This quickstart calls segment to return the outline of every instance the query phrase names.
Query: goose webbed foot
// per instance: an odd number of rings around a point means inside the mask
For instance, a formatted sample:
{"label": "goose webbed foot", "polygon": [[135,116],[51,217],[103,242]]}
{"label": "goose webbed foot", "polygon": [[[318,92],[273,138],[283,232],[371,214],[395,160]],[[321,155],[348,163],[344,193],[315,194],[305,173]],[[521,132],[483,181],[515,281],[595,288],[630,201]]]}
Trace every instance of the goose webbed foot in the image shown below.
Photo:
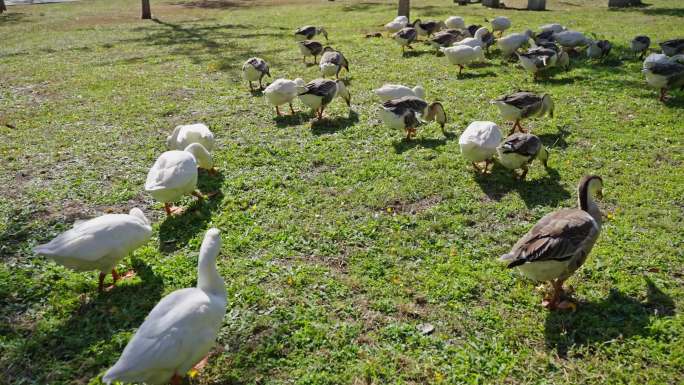
{"label": "goose webbed foot", "polygon": [[169,216],[178,215],[183,213],[185,209],[181,207],[174,206],[169,203],[165,203],[165,209],[167,216]]}
{"label": "goose webbed foot", "polygon": [[294,115],[295,113],[294,109],[293,108],[292,103],[289,103],[290,111],[291,109],[291,114]]}
{"label": "goose webbed foot", "polygon": [[181,385],[183,381],[183,378],[177,374],[175,372],[173,376],[169,381],[171,385]]}

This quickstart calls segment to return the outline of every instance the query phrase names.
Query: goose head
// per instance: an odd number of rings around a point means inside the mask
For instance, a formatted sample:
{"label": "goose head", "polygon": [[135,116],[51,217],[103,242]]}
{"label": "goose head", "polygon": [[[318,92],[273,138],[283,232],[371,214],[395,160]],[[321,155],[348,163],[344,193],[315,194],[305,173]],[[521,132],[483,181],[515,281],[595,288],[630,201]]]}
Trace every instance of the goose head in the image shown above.
{"label": "goose head", "polygon": [[347,105],[347,106],[351,108],[351,96],[346,86],[342,80],[338,80],[336,81],[337,89],[337,96],[342,97],[345,101]]}
{"label": "goose head", "polygon": [[415,19],[414,22],[411,23],[411,26],[415,28],[417,24],[421,23],[421,19],[417,18],[419,19]]}
{"label": "goose head", "polygon": [[206,233],[200,248],[198,266],[198,283],[197,287],[206,293],[218,295],[225,299],[226,294],[225,283],[218,273],[216,266],[216,260],[221,248],[221,244],[220,231],[215,228],[211,228]]}
{"label": "goose head", "polygon": [[481,27],[475,32],[474,37],[475,38],[481,40],[489,33],[489,30],[485,27]]}
{"label": "goose head", "polygon": [[554,103],[551,97],[551,95],[547,94],[543,94],[542,99],[542,115],[548,113],[548,114],[552,119],[554,116],[554,107],[555,109]]}
{"label": "goose head", "polygon": [[176,126],[173,131],[172,134],[167,137],[166,144],[168,148],[171,148],[174,142],[176,141],[182,127],[183,126]]}
{"label": "goose head", "polygon": [[416,85],[412,90],[416,97],[417,97],[424,100],[425,98],[425,90],[422,86],[418,85]]}
{"label": "goose head", "polygon": [[428,106],[426,115],[425,116],[425,120],[430,121],[437,121],[437,122],[443,130],[446,123],[446,115],[443,106],[440,102],[433,102]]}
{"label": "goose head", "polygon": [[203,168],[209,170],[213,168],[213,162],[212,158],[210,154],[205,147],[198,143],[192,143],[185,148],[184,151],[191,153],[197,162],[199,168]]}
{"label": "goose head", "polygon": [[601,213],[593,199],[595,197],[601,199],[603,196],[603,181],[601,177],[596,175],[589,175],[582,178],[578,186],[578,204],[581,209],[587,212],[599,223],[601,223]]}
{"label": "goose head", "polygon": [[294,82],[298,88],[300,87],[304,87],[306,83],[305,82],[302,78],[297,78],[293,80],[295,81]]}
{"label": "goose head", "polygon": [[138,208],[134,208],[130,210],[129,215],[130,215],[137,218],[143,222],[145,224],[149,226],[151,224],[144,214],[141,209]]}
{"label": "goose head", "polygon": [[328,40],[328,34],[324,27],[319,27],[318,29],[317,27],[317,32],[325,37],[326,41]]}

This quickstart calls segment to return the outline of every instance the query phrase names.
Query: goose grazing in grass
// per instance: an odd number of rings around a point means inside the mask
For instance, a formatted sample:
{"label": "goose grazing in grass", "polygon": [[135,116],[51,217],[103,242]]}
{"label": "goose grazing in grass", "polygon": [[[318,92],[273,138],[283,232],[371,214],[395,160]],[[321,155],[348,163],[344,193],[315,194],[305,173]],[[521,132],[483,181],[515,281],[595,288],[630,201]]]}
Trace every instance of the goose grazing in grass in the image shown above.
{"label": "goose grazing in grass", "polygon": [[298,88],[299,98],[303,103],[311,108],[316,113],[319,120],[323,118],[323,114],[325,107],[333,101],[335,97],[342,97],[345,101],[347,105],[351,108],[351,96],[343,81],[339,80],[335,81],[326,79],[316,79]]}
{"label": "goose grazing in grass", "polygon": [[317,27],[309,25],[310,26],[304,26],[297,29],[294,34],[296,40],[310,40],[317,35],[322,34],[325,38],[328,42],[328,35],[326,30],[322,27]]}
{"label": "goose grazing in grass", "polygon": [[347,60],[341,52],[337,51],[330,47],[325,47],[323,50],[323,54],[320,60],[320,64],[319,65],[322,76],[326,77],[334,75],[339,80],[339,74],[342,68],[346,69],[347,72],[349,72],[349,65]]}
{"label": "goose grazing in grass", "polygon": [[610,52],[612,48],[612,44],[606,40],[597,40],[599,41],[592,40],[588,40],[586,54],[588,58],[593,59],[601,59],[607,57]]}
{"label": "goose grazing in grass", "polygon": [[683,37],[678,39],[674,39],[665,41],[660,43],[661,48],[663,53],[668,56],[673,56],[684,53],[684,41]]}
{"label": "goose grazing in grass", "polygon": [[518,128],[521,132],[525,131],[521,125],[520,120],[536,116],[543,116],[547,114],[552,118],[554,111],[554,104],[550,95],[546,94],[538,95],[534,93],[526,91],[520,91],[498,98],[489,102],[497,106],[504,121],[513,121],[514,123],[509,134],[513,134]]}
{"label": "goose grazing in grass", "polygon": [[496,43],[504,57],[508,57],[513,56],[516,51],[521,48],[529,42],[531,37],[533,36],[533,32],[531,30],[527,30],[523,33],[515,33],[509,34],[499,39],[498,39]]}
{"label": "goose grazing in grass", "polygon": [[279,106],[288,103],[292,114],[296,113],[295,112],[292,105],[292,101],[297,97],[298,93],[297,87],[301,87],[305,85],[305,82],[300,78],[296,78],[295,80],[281,79],[277,79],[264,90],[264,94],[271,105],[274,105],[277,115],[281,117],[281,113],[279,110]]}
{"label": "goose grazing in grass", "polygon": [[[119,261],[138,248],[148,242],[152,233],[151,224],[140,209],[134,208],[127,214],[109,214],[85,221],[77,221],[71,229],[61,234],[47,243],[34,248],[35,253],[45,256],[66,267],[78,271],[100,270],[98,290],[103,291],[106,272],[111,272],[114,285],[120,277],[117,273],[115,266]],[[133,276],[132,272],[128,272],[123,277]]]}
{"label": "goose grazing in grass", "polygon": [[671,89],[680,88],[684,88],[684,64],[677,61],[678,57],[675,59],[670,58],[666,61],[649,61],[645,62],[642,71],[645,75],[647,83],[652,87],[660,90],[660,95],[659,100],[662,102],[666,101],[667,97],[667,91]]}
{"label": "goose grazing in grass", "polygon": [[445,24],[446,27],[450,29],[455,29],[462,30],[466,29],[466,26],[463,18],[459,16],[450,16],[450,17],[446,19]]}
{"label": "goose grazing in grass", "polygon": [[145,184],[145,190],[151,194],[156,200],[164,203],[167,215],[183,213],[181,209],[170,204],[180,199],[183,195],[191,194],[200,199],[204,198],[197,190],[198,167],[214,171],[212,158],[208,151],[199,143],[191,143],[183,151],[173,150],[162,153],[149,171]]}
{"label": "goose grazing in grass", "polygon": [[431,20],[424,22],[421,21],[421,19],[417,19],[411,24],[417,31],[419,36],[426,36],[428,37],[446,27],[443,21],[439,21]]}
{"label": "goose grazing in grass", "polygon": [[463,45],[441,48],[440,49],[446,56],[450,63],[458,65],[459,69],[458,76],[460,76],[465,65],[475,61],[484,59],[484,53],[481,47],[478,46],[474,47]]}
{"label": "goose grazing in grass", "polygon": [[417,37],[417,32],[415,28],[411,27],[405,27],[391,37],[400,45],[402,50],[402,54],[406,53],[405,52],[405,46],[412,50],[411,44],[416,41]]}
{"label": "goose grazing in grass", "polygon": [[403,28],[405,28],[408,24],[409,19],[405,16],[397,16],[394,20],[386,24],[385,25],[384,27],[388,34],[393,34],[399,31]]}
{"label": "goose grazing in grass", "polygon": [[566,29],[567,28],[562,25],[557,23],[553,23],[549,24],[546,24],[539,27],[540,33],[550,32],[553,33],[559,33],[565,31]]}
{"label": "goose grazing in grass", "polygon": [[590,40],[581,33],[577,31],[566,30],[559,32],[553,34],[553,40],[557,43],[564,48],[569,50],[573,50],[578,47],[586,46]]}
{"label": "goose grazing in grass", "polygon": [[484,49],[485,47],[484,39],[487,38],[488,42],[490,40],[488,35],[492,35],[491,34],[486,27],[481,27],[474,33],[474,37],[468,37],[461,40],[453,44],[454,46],[463,45],[474,47],[480,47]]}
{"label": "goose grazing in grass", "polygon": [[308,40],[301,40],[303,41],[298,41],[298,45],[301,53],[303,56],[303,63],[306,64],[306,57],[313,56],[314,60],[314,63],[316,63],[317,57],[319,55],[323,52],[323,46],[320,42]]}
{"label": "goose grazing in grass", "polygon": [[[474,169],[478,172],[487,173],[487,169],[493,156],[497,152],[497,147],[501,141],[502,137],[501,131],[495,123],[487,121],[474,121],[466,128],[459,138],[459,144],[463,157],[472,162]],[[481,170],[477,164],[484,161],[484,166]]]}
{"label": "goose grazing in grass", "polygon": [[242,67],[242,76],[244,80],[248,81],[250,90],[251,91],[255,90],[253,88],[252,82],[257,81],[259,82],[259,90],[263,89],[262,82],[262,78],[265,76],[271,76],[269,71],[269,67],[267,63],[262,59],[257,57],[252,57],[245,62]]}
{"label": "goose grazing in grass", "polygon": [[554,49],[539,47],[529,49],[529,50],[523,53],[516,52],[521,64],[524,69],[533,74],[533,79],[536,81],[538,77],[538,73],[546,70],[552,67],[556,64],[558,57],[558,52]]}
{"label": "goose grazing in grass", "polygon": [[437,121],[440,126],[443,133],[446,136],[444,128],[446,121],[446,115],[442,104],[438,102],[434,102],[429,104],[421,98],[414,96],[406,96],[389,100],[384,102],[380,111],[380,118],[389,128],[396,129],[402,129],[406,131],[406,139],[409,140],[416,135],[416,127],[421,123],[417,116],[421,116],[425,121]]}
{"label": "goose grazing in grass", "polygon": [[196,123],[196,124],[176,126],[171,135],[167,137],[166,145],[171,150],[182,150],[193,143],[200,143],[209,153],[213,150],[215,143],[214,135],[206,125],[202,123]]}
{"label": "goose grazing in grass", "polygon": [[414,96],[421,99],[425,100],[425,91],[423,87],[418,85],[412,88],[407,87],[403,85],[393,84],[385,84],[379,88],[374,90],[375,94],[380,97],[383,102],[393,99],[397,99],[406,96]]}
{"label": "goose grazing in grass", "polygon": [[630,49],[634,52],[636,58],[638,54],[639,59],[643,59],[648,50],[650,46],[651,41],[649,37],[644,35],[640,35],[631,40]]}
{"label": "goose grazing in grass", "polygon": [[547,168],[548,152],[538,137],[532,134],[524,133],[514,133],[506,138],[497,148],[498,157],[501,164],[508,169],[513,170],[515,176],[515,170],[522,169],[523,171],[519,178],[520,180],[524,180],[528,172],[528,167],[531,162],[538,158]]}
{"label": "goose grazing in grass", "polygon": [[514,245],[509,253],[503,255],[500,259],[507,263],[508,268],[517,267],[523,276],[538,282],[550,282],[554,291],[550,297],[544,298],[542,305],[549,309],[561,309],[574,308],[575,304],[562,298],[564,294],[563,283],[583,265],[587,258],[600,234],[602,223],[601,213],[593,198],[602,198],[603,181],[600,176],[590,175],[582,178],[578,187],[578,208],[570,209],[561,209],[545,215],[537,224]]}
{"label": "goose grazing in grass", "polygon": [[464,34],[461,31],[452,29],[441,31],[436,33],[429,41],[432,46],[437,49],[441,47],[447,47],[451,46],[456,42],[461,40],[465,38]]}
{"label": "goose grazing in grass", "polygon": [[469,25],[466,29],[470,37],[475,37],[475,33],[481,28],[482,28],[482,25],[472,24],[474,25]]}
{"label": "goose grazing in grass", "polygon": [[[502,36],[503,32],[511,27],[512,24],[510,19],[504,16],[498,16],[491,20],[492,30],[492,32],[499,32],[499,36]],[[486,18],[485,21],[487,21]]]}
{"label": "goose grazing in grass", "polygon": [[147,316],[142,324],[126,346],[118,360],[103,376],[102,381],[107,384],[117,381],[128,383],[143,383],[151,385],[172,384],[181,384],[186,375],[192,368],[199,369],[206,364],[210,350],[214,345],[225,315],[227,302],[225,283],[217,271],[216,260],[221,248],[220,230],[213,228],[207,231],[199,251],[197,287],[177,290],[162,298]]}

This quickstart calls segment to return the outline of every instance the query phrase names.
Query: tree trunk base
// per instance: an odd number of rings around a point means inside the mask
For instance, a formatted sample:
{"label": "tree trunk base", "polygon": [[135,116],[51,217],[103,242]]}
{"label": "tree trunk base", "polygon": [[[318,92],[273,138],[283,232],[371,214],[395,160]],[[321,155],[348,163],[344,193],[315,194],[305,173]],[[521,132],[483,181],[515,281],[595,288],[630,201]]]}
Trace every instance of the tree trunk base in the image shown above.
{"label": "tree trunk base", "polygon": [[546,0],[528,0],[528,4],[527,9],[530,10],[541,11],[546,10]]}

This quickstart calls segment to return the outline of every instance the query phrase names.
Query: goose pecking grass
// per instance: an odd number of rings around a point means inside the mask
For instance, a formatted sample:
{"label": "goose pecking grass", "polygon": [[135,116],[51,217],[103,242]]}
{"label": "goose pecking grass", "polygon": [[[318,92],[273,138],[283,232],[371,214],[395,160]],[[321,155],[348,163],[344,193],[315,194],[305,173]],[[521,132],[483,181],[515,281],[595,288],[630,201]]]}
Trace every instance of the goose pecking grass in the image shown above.
{"label": "goose pecking grass", "polygon": [[300,78],[296,78],[293,82],[293,80],[278,78],[264,90],[264,94],[271,105],[275,106],[276,114],[282,116],[278,106],[285,104],[289,104],[292,115],[296,114],[291,103],[297,97],[298,93],[297,87],[305,86],[305,82]]}
{"label": "goose pecking grass", "polygon": [[521,132],[525,132],[524,128],[520,125],[520,120],[532,117],[548,115],[553,119],[554,109],[554,103],[550,94],[544,94],[538,95],[534,93],[526,91],[519,91],[493,100],[489,102],[498,107],[503,120],[514,122],[509,135],[514,133],[518,128]]}
{"label": "goose pecking grass", "polygon": [[319,120],[323,119],[323,114],[325,107],[331,103],[337,97],[342,97],[345,101],[347,106],[351,108],[351,96],[346,86],[342,80],[335,81],[321,78],[322,79],[316,79],[298,88],[298,96],[301,101],[315,112]]}
{"label": "goose pecking grass", "polygon": [[405,129],[407,141],[411,139],[416,135],[417,126],[421,123],[418,117],[422,117],[425,121],[437,121],[441,128],[443,134],[446,136],[447,134],[444,128],[446,123],[446,115],[442,104],[438,102],[428,103],[422,99],[415,96],[405,96],[398,98],[389,100],[384,102],[381,106],[380,117],[386,126],[393,129]]}
{"label": "goose pecking grass", "polygon": [[262,59],[257,57],[252,57],[245,62],[242,67],[242,76],[244,80],[248,81],[250,91],[254,90],[252,82],[257,81],[259,82],[259,90],[263,89],[262,80],[265,75],[271,77],[268,64]]}
{"label": "goose pecking grass", "polygon": [[[540,139],[536,135],[525,133],[514,133],[506,138],[497,148],[499,163],[508,169],[513,171],[515,176],[521,180],[524,180],[528,172],[528,167],[535,159],[539,159],[545,167],[548,167],[547,163],[548,159],[548,151],[543,145]],[[515,174],[516,169],[521,169],[524,171],[519,175]]]}
{"label": "goose pecking grass", "polygon": [[295,31],[294,35],[296,40],[310,40],[317,35],[322,34],[328,42],[328,34],[325,28],[308,25],[299,28]]}
{"label": "goose pecking grass", "polygon": [[306,58],[309,56],[313,56],[315,64],[317,60],[317,56],[323,52],[323,46],[320,42],[309,40],[303,40],[297,42],[299,48],[303,58],[303,63],[306,64]]}
{"label": "goose pecking grass", "polygon": [[339,73],[343,67],[349,73],[349,65],[348,61],[344,55],[340,52],[336,50],[331,47],[325,47],[323,50],[323,54],[321,57],[319,65],[320,71],[323,77],[333,76],[334,75],[336,79],[339,79]]}

